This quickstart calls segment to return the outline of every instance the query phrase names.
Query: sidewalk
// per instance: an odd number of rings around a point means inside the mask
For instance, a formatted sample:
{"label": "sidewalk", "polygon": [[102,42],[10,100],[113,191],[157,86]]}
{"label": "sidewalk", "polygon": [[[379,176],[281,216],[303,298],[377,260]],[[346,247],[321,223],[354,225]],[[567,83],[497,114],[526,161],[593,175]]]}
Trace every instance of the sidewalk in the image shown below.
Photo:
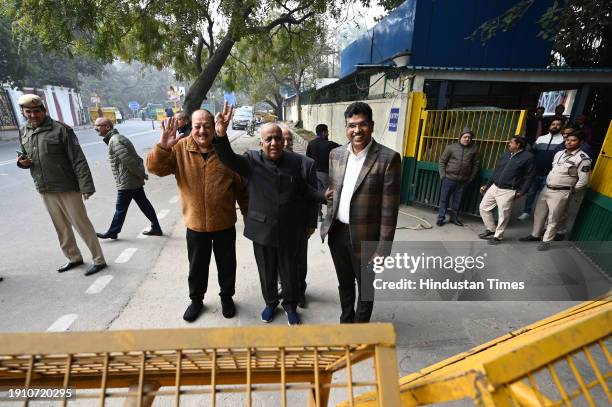
{"label": "sidewalk", "polygon": [[[400,376],[407,374],[547,316],[574,305],[568,302],[412,302],[391,301],[375,303],[372,322],[394,322],[398,337],[397,345]],[[181,221],[175,227],[148,278],[139,288],[125,309],[111,325],[111,329],[222,327],[253,325],[261,325],[260,313],[264,306],[251,242],[243,236],[243,224],[241,219],[236,226],[238,267],[235,300],[238,314],[232,319],[222,318],[215,262],[211,260],[208,293],[204,300],[205,310],[198,320],[191,324],[184,322],[182,316],[189,302],[187,283],[188,266],[185,238],[185,228]],[[337,279],[327,244],[322,243],[317,231],[309,241],[307,308],[299,310],[304,324],[338,323],[340,311],[337,289]],[[437,213],[431,209],[403,206],[400,211],[396,241],[467,241],[478,240],[477,234],[483,227],[478,218],[465,218],[466,227],[460,227],[450,224],[423,230],[402,229],[402,227],[418,225],[419,221],[406,214],[413,214],[434,224]],[[233,143],[236,153],[248,148],[257,148],[258,138],[242,137]],[[514,223],[506,235],[513,240],[528,233],[528,225]],[[279,308],[272,324],[287,324],[286,318]],[[345,394],[339,394],[337,399],[332,395],[330,402],[345,400]],[[269,401],[277,400],[278,394],[272,393]],[[301,151],[296,142],[296,150]]]}

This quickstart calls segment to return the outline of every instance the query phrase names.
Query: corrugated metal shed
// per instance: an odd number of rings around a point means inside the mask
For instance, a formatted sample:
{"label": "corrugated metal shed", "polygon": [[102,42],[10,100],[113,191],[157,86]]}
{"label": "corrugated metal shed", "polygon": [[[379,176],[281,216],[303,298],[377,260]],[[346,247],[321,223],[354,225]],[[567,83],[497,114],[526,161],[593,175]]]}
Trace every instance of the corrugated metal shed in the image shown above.
{"label": "corrugated metal shed", "polygon": [[533,3],[529,9],[514,27],[505,32],[499,32],[489,41],[483,44],[479,39],[473,41],[465,39],[481,24],[490,19],[501,15],[512,6],[516,4],[516,0],[408,0],[382,20],[372,29],[345,48],[341,53],[341,62],[340,75],[344,77],[355,71],[357,64],[379,64],[388,61],[398,52],[407,51],[411,53],[411,64],[421,66],[462,67],[492,67],[509,68],[516,67],[543,68],[548,64],[552,43],[537,37],[540,27],[537,21],[548,7],[552,4],[553,0],[539,0]]}

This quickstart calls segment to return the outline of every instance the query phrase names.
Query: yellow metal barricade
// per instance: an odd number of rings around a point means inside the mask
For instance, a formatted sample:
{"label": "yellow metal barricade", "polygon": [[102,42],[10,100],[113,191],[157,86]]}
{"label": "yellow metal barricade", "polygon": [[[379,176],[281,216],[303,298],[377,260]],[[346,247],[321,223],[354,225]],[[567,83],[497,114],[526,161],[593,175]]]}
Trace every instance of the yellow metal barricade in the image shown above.
{"label": "yellow metal barricade", "polygon": [[599,156],[598,156],[597,161],[590,179],[589,188],[607,197],[612,197],[612,121],[611,121]]}
{"label": "yellow metal barricade", "polygon": [[[612,375],[612,359],[610,351],[612,339],[612,295],[600,300],[587,302],[496,339],[400,379],[401,402],[403,406],[431,405],[470,398],[477,406],[612,406],[612,397],[609,386]],[[377,406],[378,400],[376,393],[367,393],[355,399],[355,406]]]}
{"label": "yellow metal barricade", "polygon": [[[326,406],[331,389],[339,388],[352,399],[354,390],[363,387],[375,389],[381,406],[400,406],[394,329],[392,324],[356,324],[351,325],[316,325],[293,327],[255,327],[89,332],[68,333],[0,334],[0,389],[7,387],[77,389],[77,399],[98,399],[102,407],[109,398],[125,398],[129,405],[150,405],[155,396],[171,397],[177,407],[187,396],[196,395],[209,398],[199,404],[215,406],[219,393],[245,393],[246,405],[251,406],[254,392],[279,392],[279,405],[287,406],[287,391],[299,390],[307,392],[310,406]],[[353,380],[353,366],[368,359],[373,362],[370,381]],[[334,372],[341,372],[346,380],[331,382]],[[65,398],[60,404],[70,404]]]}

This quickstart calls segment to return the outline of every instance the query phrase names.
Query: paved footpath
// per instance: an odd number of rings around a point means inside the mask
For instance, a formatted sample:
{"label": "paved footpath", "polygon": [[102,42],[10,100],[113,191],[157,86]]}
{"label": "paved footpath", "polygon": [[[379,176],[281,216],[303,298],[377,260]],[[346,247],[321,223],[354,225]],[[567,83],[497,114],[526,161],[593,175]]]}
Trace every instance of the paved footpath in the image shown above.
{"label": "paved footpath", "polygon": [[[398,333],[398,359],[400,375],[410,373],[573,305],[568,302],[405,302],[394,301],[375,303],[372,321],[393,323]],[[236,224],[238,264],[236,294],[237,316],[227,321],[221,314],[215,264],[211,262],[209,283],[204,312],[196,322],[189,324],[182,320],[182,315],[189,302],[187,284],[188,265],[186,253],[185,226],[178,221],[150,273],[119,317],[111,324],[110,329],[223,327],[261,325],[260,312],[264,306],[251,242],[243,237],[243,222]],[[323,244],[316,231],[309,242],[307,308],[300,311],[304,324],[337,323],[339,316],[337,280],[327,244]],[[422,218],[433,224],[437,214],[431,209],[412,207],[401,207],[395,241],[478,241],[477,233],[483,228],[478,218],[466,219],[466,227],[451,225],[423,230],[402,229],[419,223],[411,214]],[[258,138],[243,136],[233,142],[236,152],[257,148]],[[254,405],[278,405],[278,394],[256,395]],[[506,235],[513,239],[528,233],[527,224],[511,225]],[[242,404],[243,400],[240,395],[220,395],[217,405]],[[302,393],[289,392],[289,405],[302,405],[305,400]],[[346,399],[345,390],[333,390],[329,405]],[[354,380],[371,371],[370,366],[358,366]],[[286,324],[286,317],[279,309],[272,324]],[[296,152],[303,153],[303,145],[295,143]],[[193,400],[193,405],[201,405],[203,399]],[[170,405],[170,401],[160,403],[155,405]]]}

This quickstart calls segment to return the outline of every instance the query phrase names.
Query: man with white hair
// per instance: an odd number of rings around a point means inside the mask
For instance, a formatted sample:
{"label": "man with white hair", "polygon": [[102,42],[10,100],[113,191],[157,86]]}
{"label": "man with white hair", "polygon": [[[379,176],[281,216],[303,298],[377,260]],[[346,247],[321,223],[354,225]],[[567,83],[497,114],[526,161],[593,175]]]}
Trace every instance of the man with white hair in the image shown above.
{"label": "man with white hair", "polygon": [[215,121],[216,135],[213,141],[213,145],[221,161],[248,181],[249,197],[249,206],[245,222],[244,236],[253,241],[255,256],[259,273],[262,292],[266,305],[261,314],[262,322],[271,322],[274,317],[275,308],[279,305],[277,282],[279,275],[283,294],[283,307],[287,315],[289,325],[296,325],[302,323],[296,311],[299,295],[299,280],[296,272],[299,243],[298,234],[301,229],[308,237],[314,232],[314,228],[304,228],[303,220],[295,215],[296,205],[308,198],[308,182],[302,174],[302,159],[298,154],[283,150],[282,128],[273,123],[267,123],[260,130],[261,151],[250,150],[241,155],[234,153],[227,137],[227,127],[231,118],[232,112],[226,103],[222,113],[218,113]]}
{"label": "man with white hair", "polygon": [[89,199],[95,192],[93,180],[87,161],[79,144],[78,139],[72,128],[47,116],[45,107],[40,97],[33,94],[25,94],[18,99],[22,114],[28,121],[19,131],[21,151],[17,159],[17,166],[24,169],[29,169],[37,190],[39,192],[56,230],[62,251],[68,262],[56,270],[61,273],[83,264],[83,258],[77,245],[72,228],[75,228],[91,252],[94,264],[86,270],[85,276],[95,274],[107,266],[94,228],[88,216],[83,201]]}

